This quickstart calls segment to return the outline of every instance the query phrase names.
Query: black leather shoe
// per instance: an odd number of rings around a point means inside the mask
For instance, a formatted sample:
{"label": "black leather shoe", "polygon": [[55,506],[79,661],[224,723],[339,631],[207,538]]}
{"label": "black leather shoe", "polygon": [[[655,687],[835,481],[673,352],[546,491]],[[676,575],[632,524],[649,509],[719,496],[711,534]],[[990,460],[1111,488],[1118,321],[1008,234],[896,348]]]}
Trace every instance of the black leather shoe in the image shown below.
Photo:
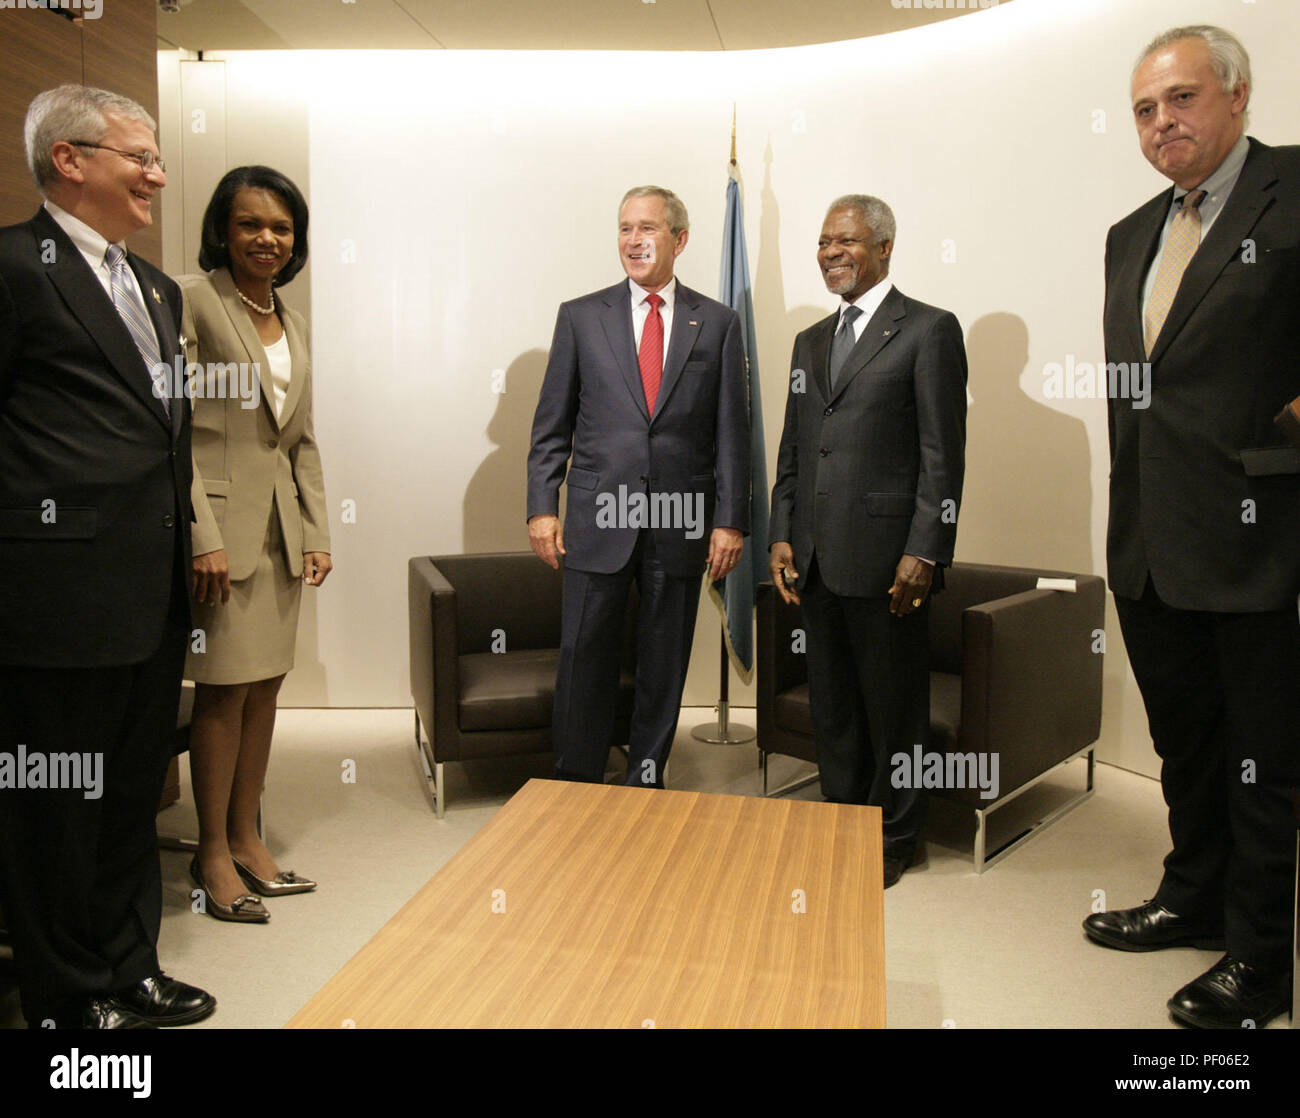
{"label": "black leather shoe", "polygon": [[1250,965],[1226,955],[1208,971],[1181,989],[1167,1003],[1171,1015],[1180,1023],[1199,1028],[1239,1029],[1245,1027],[1261,1028],[1286,1008],[1290,998],[1290,973],[1284,968],[1274,970]]}
{"label": "black leather shoe", "polygon": [[1178,946],[1192,946],[1205,949],[1224,950],[1222,930],[1205,927],[1174,913],[1152,900],[1138,907],[1092,914],[1083,921],[1083,928],[1089,938],[1105,946],[1127,951],[1149,951]]}
{"label": "black leather shoe", "polygon": [[898,882],[908,866],[909,859],[889,855],[885,855],[883,859],[883,866],[884,888],[889,888]]}
{"label": "black leather shoe", "polygon": [[171,978],[160,973],[114,993],[112,999],[116,1005],[143,1019],[151,1025],[161,1027],[181,1026],[196,1022],[209,1016],[216,1009],[216,1001],[211,995],[200,989]]}
{"label": "black leather shoe", "polygon": [[107,997],[90,998],[81,1008],[75,1022],[69,1022],[74,1027],[82,1029],[151,1029],[155,1026],[136,1013]]}

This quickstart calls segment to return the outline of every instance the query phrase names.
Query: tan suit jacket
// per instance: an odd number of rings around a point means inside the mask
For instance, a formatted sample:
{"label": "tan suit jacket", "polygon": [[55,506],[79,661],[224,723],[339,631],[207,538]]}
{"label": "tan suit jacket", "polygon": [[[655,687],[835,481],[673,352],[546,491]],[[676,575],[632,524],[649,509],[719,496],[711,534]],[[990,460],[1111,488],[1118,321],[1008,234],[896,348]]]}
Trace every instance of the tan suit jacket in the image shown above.
{"label": "tan suit jacket", "polygon": [[[274,503],[284,541],[289,571],[296,577],[303,573],[303,553],[330,550],[326,501],[320,457],[313,433],[310,357],[304,318],[286,307],[283,319],[292,359],[291,379],[281,415],[277,419],[272,378],[265,352],[228,271],[222,267],[207,275],[188,275],[177,278],[184,295],[183,331],[187,363],[197,363],[205,370],[206,386],[195,386],[193,432],[193,554],[198,555],[225,548],[232,581],[251,577],[260,557]],[[212,391],[218,380],[207,371],[230,362],[246,368],[227,368],[225,397]],[[246,389],[255,384],[256,407],[237,390],[241,380]]]}

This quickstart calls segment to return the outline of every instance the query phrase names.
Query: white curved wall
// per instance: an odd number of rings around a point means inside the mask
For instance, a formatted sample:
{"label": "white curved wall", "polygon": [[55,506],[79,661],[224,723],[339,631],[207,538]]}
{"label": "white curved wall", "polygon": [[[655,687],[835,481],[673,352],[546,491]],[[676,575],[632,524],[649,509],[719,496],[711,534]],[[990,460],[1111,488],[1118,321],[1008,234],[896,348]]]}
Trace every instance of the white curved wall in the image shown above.
{"label": "white curved wall", "polygon": [[[967,492],[958,539],[959,559],[1104,572],[1107,461],[1104,401],[1045,399],[1044,365],[1101,359],[1102,254],[1106,228],[1166,185],[1140,156],[1127,105],[1133,55],[1156,31],[1195,18],[1232,28],[1250,50],[1257,80],[1251,134],[1285,144],[1300,85],[1290,54],[1300,20],[1292,5],[1206,0],[1191,14],[1182,0],[1019,0],[1009,5],[893,36],[820,46],[727,54],[426,52],[209,54],[225,63],[222,134],[195,135],[189,123],[200,77],[163,56],[164,137],[183,147],[187,168],[258,161],[280,166],[307,186],[313,214],[311,275],[289,290],[313,320],[317,425],[331,498],[337,570],[304,617],[298,668],[286,684],[284,702],[305,705],[405,705],[407,690],[405,561],[411,554],[524,548],[523,473],[531,415],[558,302],[620,279],[614,240],[615,204],[626,186],[650,181],[673,187],[691,207],[692,236],[677,272],[687,284],[716,295],[732,103],[737,107],[770,473],[775,459],[792,337],[832,308],[814,263],[815,243],[827,202],[845,191],[873,192],[893,205],[899,224],[892,279],[907,294],[954,310],[966,331],[972,367]],[[1104,756],[1135,769],[1156,771],[1140,705],[1111,612]],[[686,701],[707,704],[716,696],[717,624],[702,612]],[[213,179],[186,181],[186,214],[168,210],[189,247]],[[355,501],[355,525],[339,521],[343,501]],[[733,680],[733,703],[752,701]]]}

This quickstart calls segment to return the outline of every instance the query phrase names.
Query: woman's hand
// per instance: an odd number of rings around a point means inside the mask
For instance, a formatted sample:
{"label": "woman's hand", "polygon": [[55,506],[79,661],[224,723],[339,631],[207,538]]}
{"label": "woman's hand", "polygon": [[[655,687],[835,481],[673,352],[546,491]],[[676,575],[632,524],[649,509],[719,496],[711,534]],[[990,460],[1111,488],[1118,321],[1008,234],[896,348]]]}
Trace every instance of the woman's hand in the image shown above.
{"label": "woman's hand", "polygon": [[227,557],[224,548],[192,557],[192,593],[194,600],[200,604],[224,604],[230,599],[231,589]]}
{"label": "woman's hand", "polygon": [[304,553],[303,560],[304,564],[303,581],[309,586],[320,586],[332,569],[332,563],[329,553],[319,552]]}

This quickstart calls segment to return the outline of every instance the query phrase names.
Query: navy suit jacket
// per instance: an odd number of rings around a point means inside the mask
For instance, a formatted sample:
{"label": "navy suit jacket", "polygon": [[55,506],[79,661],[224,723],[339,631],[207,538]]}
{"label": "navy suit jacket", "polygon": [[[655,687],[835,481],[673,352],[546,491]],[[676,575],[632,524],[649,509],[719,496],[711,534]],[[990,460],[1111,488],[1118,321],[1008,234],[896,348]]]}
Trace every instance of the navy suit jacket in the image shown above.
{"label": "navy suit jacket", "polygon": [[[565,564],[577,570],[613,574],[629,561],[640,529],[634,517],[621,516],[639,493],[650,508],[683,510],[673,524],[652,526],[656,551],[670,576],[699,578],[705,565],[712,526],[749,530],[750,437],[747,381],[738,315],[729,308],[678,283],[660,390],[653,418],[648,411],[634,344],[630,289],[626,281],[561,305],[534,420],[528,466],[527,517],[558,514],[559,487],[567,481],[567,510],[564,524]],[[693,528],[686,524],[687,506],[701,515]]]}
{"label": "navy suit jacket", "polygon": [[[1150,406],[1135,409],[1129,399],[1108,400],[1111,465],[1107,560],[1111,591],[1127,598],[1141,598],[1149,574],[1162,601],[1178,609],[1251,613],[1293,607],[1300,589],[1300,454],[1277,432],[1271,420],[1300,390],[1300,147],[1269,147],[1251,138],[1249,153],[1231,195],[1188,265],[1150,359]],[[1171,187],[1110,228],[1106,246],[1105,347],[1107,363],[1145,363],[1141,302],[1143,285],[1172,199]]]}
{"label": "navy suit jacket", "polygon": [[[0,666],[91,668],[139,663],[160,647],[174,590],[188,600],[191,459],[189,402],[183,396],[170,401],[170,417],[155,394],[140,354],[105,290],[57,222],[43,209],[30,221],[0,230]],[[170,363],[180,354],[181,293],[161,271],[130,253],[129,258],[157,334],[162,359]]]}
{"label": "navy suit jacket", "polygon": [[[892,585],[899,560],[907,553],[948,565],[952,560],[964,474],[967,363],[960,324],[951,313],[909,298],[893,288],[869,320],[831,391],[828,370],[830,344],[838,322],[838,311],[797,335],[772,501],[769,542],[790,542],[802,589],[815,551],[822,582],[835,594],[851,597],[882,597]],[[942,586],[942,569],[935,571],[935,587]]]}

